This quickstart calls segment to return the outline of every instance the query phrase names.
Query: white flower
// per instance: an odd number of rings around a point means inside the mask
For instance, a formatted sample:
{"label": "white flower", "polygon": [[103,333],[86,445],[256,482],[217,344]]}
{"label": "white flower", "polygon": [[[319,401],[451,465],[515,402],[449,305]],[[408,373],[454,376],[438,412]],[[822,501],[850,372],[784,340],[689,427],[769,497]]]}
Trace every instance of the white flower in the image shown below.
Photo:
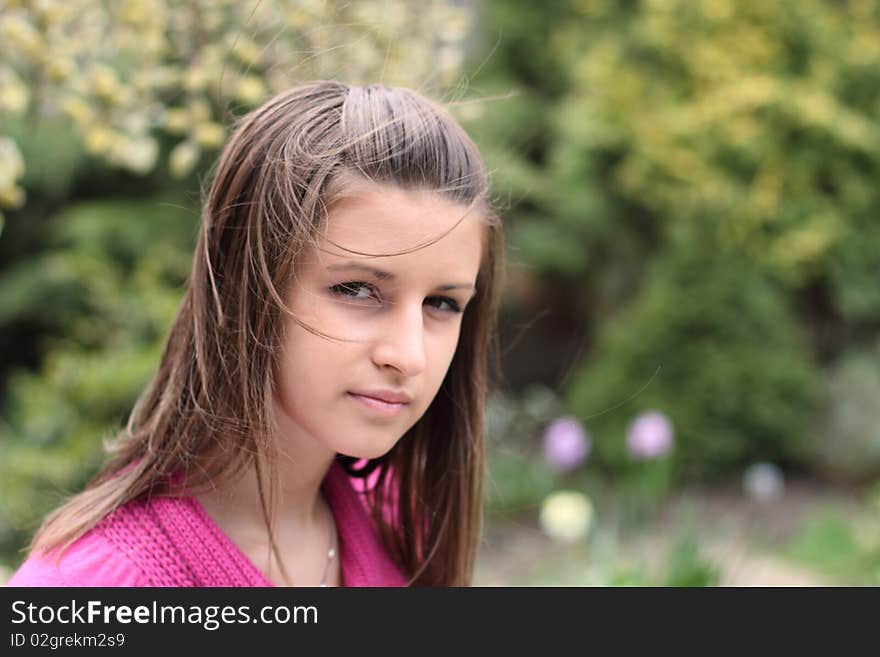
{"label": "white flower", "polygon": [[750,498],[760,502],[768,502],[778,499],[783,495],[785,485],[783,473],[778,467],[770,463],[755,463],[748,467],[744,474],[743,481],[744,490]]}
{"label": "white flower", "polygon": [[577,491],[558,491],[547,497],[542,504],[540,512],[540,524],[544,532],[553,539],[561,542],[572,543],[581,539],[587,535],[592,524],[594,512],[591,500],[585,495]]}

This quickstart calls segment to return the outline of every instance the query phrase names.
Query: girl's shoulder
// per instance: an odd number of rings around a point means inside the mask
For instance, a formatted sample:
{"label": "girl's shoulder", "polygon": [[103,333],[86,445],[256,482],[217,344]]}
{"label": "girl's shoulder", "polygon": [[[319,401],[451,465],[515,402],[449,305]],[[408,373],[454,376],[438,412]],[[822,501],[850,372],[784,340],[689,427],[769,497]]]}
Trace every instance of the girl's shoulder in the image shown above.
{"label": "girl's shoulder", "polygon": [[[75,587],[158,586],[269,586],[273,585],[220,529],[194,497],[156,497],[131,501],[117,509],[61,553],[33,553],[8,582],[9,586]],[[336,521],[340,545],[340,559],[346,586],[389,586],[404,585],[406,581],[388,555],[367,511],[362,495],[339,465],[335,466],[327,476],[324,487]]]}
{"label": "girl's shoulder", "polygon": [[155,496],[128,502],[114,511],[65,550],[31,555],[9,581],[10,586],[126,587],[133,586],[165,587],[220,586],[265,586],[270,585],[257,569],[213,522],[193,497]]}
{"label": "girl's shoulder", "polygon": [[88,532],[73,543],[59,555],[58,550],[32,553],[20,567],[6,585],[12,587],[132,587],[148,585],[144,574],[135,562],[117,548],[104,532],[97,528]]}

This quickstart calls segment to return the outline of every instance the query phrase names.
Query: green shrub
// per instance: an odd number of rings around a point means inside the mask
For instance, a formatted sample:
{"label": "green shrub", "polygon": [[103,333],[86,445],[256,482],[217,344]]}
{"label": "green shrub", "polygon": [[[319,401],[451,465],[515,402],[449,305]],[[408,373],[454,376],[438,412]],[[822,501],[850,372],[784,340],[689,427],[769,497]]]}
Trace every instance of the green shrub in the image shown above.
{"label": "green shrub", "polygon": [[811,452],[811,464],[816,471],[837,480],[856,483],[864,483],[880,476],[880,379],[880,351],[867,351],[848,354],[832,367],[825,379],[828,401],[825,417],[814,437]]}
{"label": "green shrub", "polygon": [[[572,406],[594,436],[596,460],[618,470],[626,465],[622,436],[626,425],[639,410],[655,408],[671,415],[679,432],[678,477],[728,473],[753,458],[803,464],[820,387],[816,369],[839,356],[849,335],[876,337],[880,319],[880,193],[880,83],[880,15],[877,2],[831,3],[820,0],[782,0],[772,3],[698,2],[687,0],[660,2],[558,2],[545,11],[526,4],[493,0],[485,6],[489,38],[476,81],[492,101],[473,125],[509,207],[505,213],[518,290],[560,289],[560,295],[532,294],[508,297],[536,314],[562,300],[552,313],[583,330],[587,357],[569,393]],[[713,238],[681,244],[675,235],[696,225]],[[797,325],[813,332],[814,352],[806,347]],[[556,362],[538,371],[562,371],[568,363]],[[788,308],[796,302],[804,313],[799,321]],[[718,243],[730,251],[717,262]]]}
{"label": "green shrub", "polygon": [[669,416],[677,432],[673,458],[676,481],[727,474],[756,459],[785,463],[802,461],[818,386],[806,344],[780,293],[737,253],[714,246],[712,239],[696,232],[673,246],[649,271],[646,284],[632,305],[607,323],[595,352],[576,374],[567,395],[570,407],[593,435],[596,463],[614,472],[630,468],[625,442],[626,426],[638,412],[655,408]]}
{"label": "green shrub", "polygon": [[4,390],[0,446],[0,552],[9,564],[21,557],[17,552],[44,514],[85,483],[102,461],[102,442],[123,427],[133,403],[157,367],[164,337],[179,303],[189,266],[197,216],[172,200],[150,199],[141,201],[99,201],[73,205],[47,222],[51,239],[45,251],[2,272],[0,276],[0,325],[18,322],[40,327],[41,363],[34,369],[19,366],[11,371]]}

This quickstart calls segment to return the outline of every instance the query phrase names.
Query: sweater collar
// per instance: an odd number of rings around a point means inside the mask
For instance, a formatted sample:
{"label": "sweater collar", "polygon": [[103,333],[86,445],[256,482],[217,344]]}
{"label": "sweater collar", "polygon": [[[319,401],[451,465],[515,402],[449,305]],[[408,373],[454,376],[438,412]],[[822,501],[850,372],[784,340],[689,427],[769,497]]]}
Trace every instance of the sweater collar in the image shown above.
{"label": "sweater collar", "polygon": [[341,573],[344,586],[368,587],[391,586],[404,586],[406,581],[389,556],[368,513],[360,494],[353,489],[349,475],[338,461],[333,461],[323,482],[322,488],[333,513],[339,538]]}
{"label": "sweater collar", "polygon": [[[342,585],[349,587],[375,587],[406,586],[406,580],[391,559],[381,540],[360,493],[354,490],[351,478],[340,463],[334,459],[322,483],[322,489],[332,511],[337,532]],[[189,508],[197,521],[192,526],[202,526],[206,531],[202,535],[203,539],[213,543],[218,548],[214,554],[226,554],[235,565],[234,571],[243,574],[250,586],[274,586],[221,528],[213,520],[194,496],[184,498],[153,498],[151,507],[166,506],[179,510]],[[173,516],[172,508],[166,508],[155,515],[163,520]],[[166,536],[178,536],[177,540],[186,540],[187,533],[182,534],[171,531]],[[187,555],[188,549],[181,552]]]}

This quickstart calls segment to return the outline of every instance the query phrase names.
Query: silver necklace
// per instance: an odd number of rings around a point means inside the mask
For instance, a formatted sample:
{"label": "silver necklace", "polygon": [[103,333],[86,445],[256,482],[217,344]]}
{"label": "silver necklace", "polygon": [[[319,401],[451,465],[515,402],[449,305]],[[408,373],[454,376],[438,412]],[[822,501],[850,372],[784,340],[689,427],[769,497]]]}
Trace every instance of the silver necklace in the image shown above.
{"label": "silver necklace", "polygon": [[336,555],[335,542],[336,542],[335,523],[332,512],[328,507],[328,519],[330,540],[327,555],[327,559],[319,587],[327,587],[327,579],[330,567]]}

